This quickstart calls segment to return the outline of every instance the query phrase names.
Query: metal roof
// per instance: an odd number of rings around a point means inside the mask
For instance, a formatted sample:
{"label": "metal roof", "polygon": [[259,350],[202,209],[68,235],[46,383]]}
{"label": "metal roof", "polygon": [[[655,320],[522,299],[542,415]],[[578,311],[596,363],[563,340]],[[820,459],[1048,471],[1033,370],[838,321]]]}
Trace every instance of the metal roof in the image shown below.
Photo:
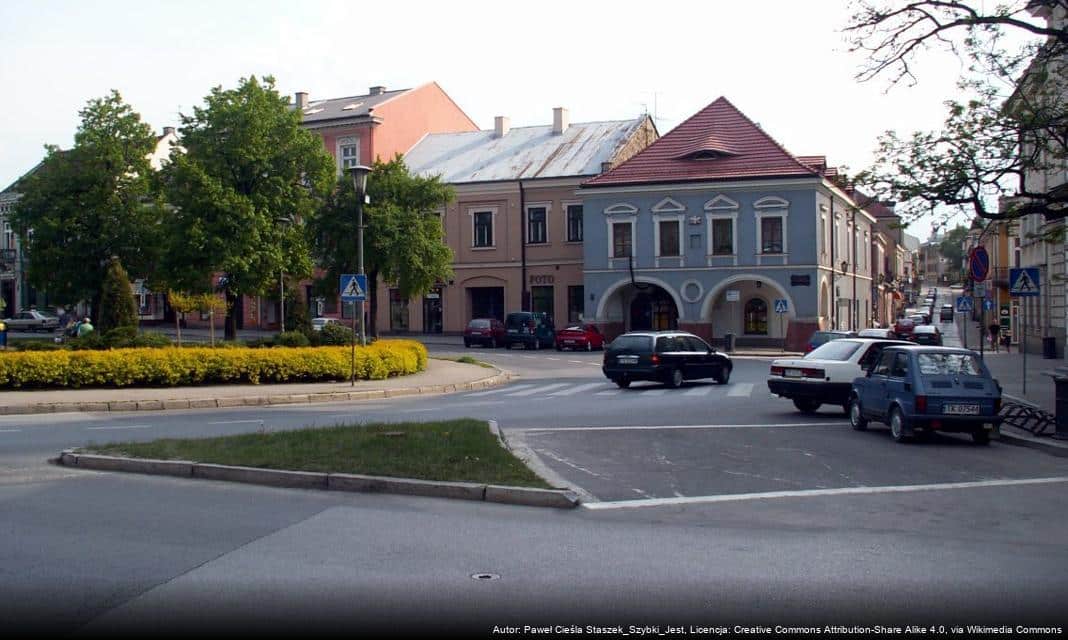
{"label": "metal roof", "polygon": [[312,124],[335,120],[348,119],[369,116],[374,107],[390,99],[406,92],[411,89],[401,89],[403,90],[386,91],[376,95],[366,95],[310,101],[307,107],[302,110],[303,124]]}
{"label": "metal roof", "polygon": [[571,124],[562,134],[552,134],[552,125],[511,128],[503,137],[495,137],[495,130],[457,133],[429,134],[409,151],[405,158],[411,173],[425,176],[440,175],[447,184],[594,175],[602,173],[602,163],[611,161],[620,149],[640,127],[644,120],[642,116],[633,120],[580,123]]}

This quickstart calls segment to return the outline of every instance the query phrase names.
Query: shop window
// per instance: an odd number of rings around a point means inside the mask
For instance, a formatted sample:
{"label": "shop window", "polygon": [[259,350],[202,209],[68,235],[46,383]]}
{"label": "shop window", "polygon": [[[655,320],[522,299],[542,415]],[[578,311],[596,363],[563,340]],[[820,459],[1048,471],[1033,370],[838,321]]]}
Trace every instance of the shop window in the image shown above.
{"label": "shop window", "polygon": [[767,303],[763,300],[759,298],[753,298],[748,301],[744,308],[744,333],[748,335],[768,335],[767,320],[768,310]]}

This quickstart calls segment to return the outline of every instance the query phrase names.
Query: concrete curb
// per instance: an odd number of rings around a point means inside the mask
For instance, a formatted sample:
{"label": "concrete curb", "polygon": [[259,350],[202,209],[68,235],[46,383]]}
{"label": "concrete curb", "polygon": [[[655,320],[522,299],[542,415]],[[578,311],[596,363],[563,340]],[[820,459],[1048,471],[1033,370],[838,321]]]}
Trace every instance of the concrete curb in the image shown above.
{"label": "concrete curb", "polygon": [[[1014,432],[1006,432],[1004,424],[1000,429],[999,436],[1000,440],[1008,444],[1035,449],[1057,457],[1068,457],[1068,443],[1062,444],[1058,441],[1054,441],[1047,437],[1039,437],[1031,435],[1024,430],[1009,426]],[[1031,401],[1008,394],[1002,393],[1003,397],[1017,403],[1037,409],[1042,409],[1039,405]]]}
{"label": "concrete curb", "polygon": [[0,415],[85,412],[154,411],[182,409],[222,408],[291,404],[303,404],[378,399],[425,394],[438,394],[477,390],[498,386],[506,383],[514,377],[512,373],[495,368],[497,372],[492,376],[464,383],[428,385],[390,389],[379,389],[345,392],[331,392],[296,394],[278,394],[255,396],[231,396],[214,398],[129,400],[38,403],[25,405],[0,405]]}
{"label": "concrete curb", "polygon": [[468,483],[427,481],[410,479],[334,473],[299,472],[191,462],[142,459],[79,453],[75,448],[62,451],[56,462],[61,465],[75,468],[102,471],[114,471],[244,483],[275,487],[409,495],[491,502],[527,506],[559,508],[573,508],[579,505],[579,497],[569,490],[552,490]]}

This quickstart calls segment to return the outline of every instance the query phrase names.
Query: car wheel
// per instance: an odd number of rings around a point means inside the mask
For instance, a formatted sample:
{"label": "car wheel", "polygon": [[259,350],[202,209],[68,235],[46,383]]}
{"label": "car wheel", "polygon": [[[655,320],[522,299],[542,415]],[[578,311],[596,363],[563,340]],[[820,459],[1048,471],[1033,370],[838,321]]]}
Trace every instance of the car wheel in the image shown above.
{"label": "car wheel", "polygon": [[863,416],[862,409],[859,398],[854,396],[850,401],[849,406],[850,425],[854,430],[861,431],[866,430],[868,425],[868,420]]}
{"label": "car wheel", "polygon": [[677,367],[670,372],[667,385],[672,388],[678,388],[682,386],[684,379],[683,372]]}
{"label": "car wheel", "polygon": [[724,385],[728,383],[731,373],[731,368],[727,367],[722,367],[716,371],[714,378],[718,384]]}
{"label": "car wheel", "polygon": [[895,407],[891,411],[889,418],[889,423],[891,436],[895,442],[902,443],[908,441],[905,432],[905,425],[903,416],[899,408]]}
{"label": "car wheel", "polygon": [[632,382],[628,379],[615,379],[614,381],[617,386],[624,389],[629,387]]}
{"label": "car wheel", "polygon": [[563,351],[563,347],[558,343],[555,343],[554,346],[555,350],[558,351]]}
{"label": "car wheel", "polygon": [[820,407],[821,403],[817,401],[809,399],[794,399],[793,403],[798,410],[804,413],[809,414],[815,413]]}
{"label": "car wheel", "polygon": [[972,432],[972,437],[974,444],[982,446],[989,445],[990,441],[990,432],[981,428]]}

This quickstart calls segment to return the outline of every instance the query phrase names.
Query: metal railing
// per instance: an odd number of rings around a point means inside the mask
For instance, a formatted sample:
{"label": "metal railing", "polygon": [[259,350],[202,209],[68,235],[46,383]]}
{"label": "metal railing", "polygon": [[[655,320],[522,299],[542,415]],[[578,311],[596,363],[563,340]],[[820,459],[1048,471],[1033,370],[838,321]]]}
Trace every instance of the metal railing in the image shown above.
{"label": "metal railing", "polygon": [[1037,436],[1052,435],[1056,429],[1055,416],[1039,408],[1010,401],[1005,401],[1000,414],[1004,423],[1028,431]]}

